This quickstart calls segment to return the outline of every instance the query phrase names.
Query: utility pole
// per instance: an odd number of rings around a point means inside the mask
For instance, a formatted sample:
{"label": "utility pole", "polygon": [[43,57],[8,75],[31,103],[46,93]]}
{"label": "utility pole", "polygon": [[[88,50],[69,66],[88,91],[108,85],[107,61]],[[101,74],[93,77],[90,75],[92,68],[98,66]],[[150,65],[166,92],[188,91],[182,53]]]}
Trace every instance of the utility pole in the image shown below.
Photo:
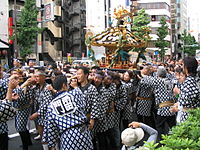
{"label": "utility pole", "polygon": [[182,59],[184,59],[184,55],[185,45],[185,40],[183,38],[183,44],[182,55]]}
{"label": "utility pole", "polygon": [[15,23],[14,27],[15,33],[14,48],[14,53],[16,58],[18,58],[18,53],[17,40],[17,34],[16,36],[17,30],[17,13],[16,4],[16,0],[14,0],[14,19]]}

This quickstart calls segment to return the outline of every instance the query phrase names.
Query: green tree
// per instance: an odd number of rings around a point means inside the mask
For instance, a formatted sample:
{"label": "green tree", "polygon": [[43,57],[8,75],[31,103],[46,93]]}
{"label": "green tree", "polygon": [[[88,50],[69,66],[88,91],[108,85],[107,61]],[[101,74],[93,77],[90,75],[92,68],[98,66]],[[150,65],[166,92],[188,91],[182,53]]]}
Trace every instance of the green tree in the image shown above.
{"label": "green tree", "polygon": [[146,147],[157,150],[199,150],[200,148],[200,108],[195,108],[197,109],[193,109],[189,110],[189,115],[188,119],[184,122],[172,128],[172,134],[163,136],[163,140],[160,142],[164,145],[162,147],[155,149],[156,144],[149,143]]}
{"label": "green tree", "polygon": [[183,51],[184,49],[184,53],[186,53],[190,56],[194,56],[196,52],[197,51],[195,50],[200,48],[200,46],[194,46],[199,44],[197,43],[195,37],[193,36],[185,30],[184,31],[184,32],[181,36],[181,40],[184,44],[179,50],[179,51]]}
{"label": "green tree", "polygon": [[19,48],[20,54],[20,55],[24,61],[25,59],[28,55],[32,53],[33,44],[34,45],[36,40],[37,34],[40,30],[41,29],[37,27],[37,19],[38,11],[36,7],[36,1],[34,0],[26,0],[25,3],[24,7],[21,12],[19,21],[17,23],[17,29],[15,33],[17,37],[17,43]]}
{"label": "green tree", "polygon": [[[150,19],[148,15],[145,11],[144,9],[141,9],[138,13],[136,17],[134,18],[133,23],[132,30],[136,36],[137,36],[145,41],[146,41],[146,43],[150,40],[150,36],[149,35],[151,32],[150,27],[147,25],[150,23]],[[144,47],[138,48],[133,48],[133,52],[134,51],[138,52],[138,56],[136,62],[137,63],[139,62],[139,58],[144,58],[144,53],[147,47],[147,43]]]}
{"label": "green tree", "polygon": [[168,31],[168,26],[165,18],[163,17],[162,17],[159,24],[161,25],[157,30],[157,34],[158,38],[155,44],[156,47],[159,48],[159,53],[161,57],[162,62],[164,59],[165,54],[166,50],[166,47],[170,46],[169,45],[168,41],[165,40],[166,36],[169,34]]}

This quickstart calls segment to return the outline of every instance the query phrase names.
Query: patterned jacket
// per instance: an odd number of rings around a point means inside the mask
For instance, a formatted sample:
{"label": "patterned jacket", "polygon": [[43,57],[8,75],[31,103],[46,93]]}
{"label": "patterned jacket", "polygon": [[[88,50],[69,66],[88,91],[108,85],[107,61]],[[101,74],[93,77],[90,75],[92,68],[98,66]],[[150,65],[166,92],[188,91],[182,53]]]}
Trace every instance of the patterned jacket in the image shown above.
{"label": "patterned jacket", "polygon": [[90,118],[95,119],[101,118],[100,117],[100,104],[98,98],[98,92],[95,86],[89,83],[84,87],[79,87],[86,99],[86,113],[87,115],[90,114]]}
{"label": "patterned jacket", "polygon": [[109,93],[107,89],[103,86],[101,85],[97,88],[98,94],[98,98],[100,103],[99,107],[100,105],[100,117],[95,124],[94,128],[94,132],[104,132],[108,130],[108,128],[106,120],[106,114],[109,107],[108,97]]}
{"label": "patterned jacket", "polygon": [[146,98],[151,99],[149,100],[145,100],[137,99],[137,103],[136,112],[138,115],[145,116],[151,116],[152,101],[153,95],[153,89],[151,85],[151,83],[153,79],[154,78],[150,76],[146,76],[142,78],[139,83],[137,93],[137,97]]}
{"label": "patterned jacket", "polygon": [[106,121],[108,129],[110,129],[116,126],[115,122],[114,121],[116,118],[116,111],[113,110],[114,106],[116,93],[117,93],[116,86],[114,83],[111,83],[108,88],[107,86],[106,89],[107,89],[109,94],[108,97],[108,101],[109,105],[108,109],[106,113]]}
{"label": "patterned jacket", "polygon": [[158,109],[157,114],[161,116],[171,116],[176,114],[171,112],[170,111],[170,106],[164,107],[159,107],[159,104],[164,103],[162,102],[172,101],[172,103],[175,103],[175,97],[173,95],[173,85],[172,80],[171,80],[168,78],[163,78],[155,77],[153,81],[152,80],[151,84],[154,89],[154,93],[155,103]]}
{"label": "patterned jacket", "polygon": [[34,111],[38,112],[39,115],[38,120],[37,119],[39,125],[43,125],[45,116],[47,111],[47,108],[50,102],[52,101],[53,97],[52,93],[46,88],[47,84],[46,83],[42,89],[41,90],[39,86],[36,86],[36,87],[31,90],[33,90],[34,100],[34,106],[36,110]]}
{"label": "patterned jacket", "polygon": [[[200,107],[200,90],[196,81],[195,77],[191,76],[188,76],[184,82],[183,83],[180,89],[180,92],[178,100],[179,103],[181,108],[187,109],[188,107],[188,109]],[[188,116],[188,114],[185,110],[181,111],[181,116],[180,120],[181,122],[186,120]]]}
{"label": "patterned jacket", "polygon": [[128,95],[127,102],[124,108],[124,111],[122,113],[122,119],[126,119],[127,120],[132,121],[134,120],[133,105],[135,101],[135,99],[133,99],[132,94],[134,94],[137,89],[136,88],[133,84],[133,83],[129,81],[130,82],[125,83],[127,82],[122,82],[122,85],[123,83],[126,87],[127,95]]}
{"label": "patterned jacket", "polygon": [[[5,99],[7,91],[8,85],[8,80],[9,82],[8,78],[3,78],[5,79],[0,79],[0,100],[1,100]],[[7,133],[8,131],[8,127],[6,122],[0,122],[0,134]],[[0,109],[5,108],[3,107],[2,106],[1,104],[0,108],[1,107],[3,108]],[[3,116],[3,113],[2,114]]]}
{"label": "patterned jacket", "polygon": [[125,106],[126,105],[128,100],[128,96],[127,92],[126,85],[125,85],[121,83],[120,84],[119,86],[118,84],[116,91],[117,89],[117,92],[115,98],[115,108],[116,110],[114,122],[115,122],[115,126],[119,126],[120,124],[121,111],[124,110]]}
{"label": "patterned jacket", "polygon": [[55,147],[58,138],[60,138],[60,146],[61,150],[75,150],[73,149],[89,150],[93,148],[91,136],[89,131],[87,127],[87,119],[85,114],[87,102],[79,88],[77,88],[69,92],[66,92],[62,93],[55,98],[49,105],[45,121],[44,128],[44,132],[43,141],[48,143],[49,148],[50,147]]}

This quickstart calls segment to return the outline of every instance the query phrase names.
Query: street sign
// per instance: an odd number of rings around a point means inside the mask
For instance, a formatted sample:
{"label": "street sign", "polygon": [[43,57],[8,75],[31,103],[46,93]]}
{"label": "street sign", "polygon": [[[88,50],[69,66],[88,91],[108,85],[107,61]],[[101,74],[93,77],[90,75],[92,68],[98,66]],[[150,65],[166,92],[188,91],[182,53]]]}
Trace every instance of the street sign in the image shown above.
{"label": "street sign", "polygon": [[160,52],[156,51],[155,50],[154,55],[158,55],[159,53]]}
{"label": "street sign", "polygon": [[54,20],[54,3],[52,2],[49,3],[44,6],[44,20],[46,21],[50,21]]}
{"label": "street sign", "polygon": [[192,44],[194,45],[184,45],[184,47],[198,47],[200,45],[196,44]]}
{"label": "street sign", "polygon": [[196,57],[195,55],[196,60],[200,60],[200,50],[196,50]]}

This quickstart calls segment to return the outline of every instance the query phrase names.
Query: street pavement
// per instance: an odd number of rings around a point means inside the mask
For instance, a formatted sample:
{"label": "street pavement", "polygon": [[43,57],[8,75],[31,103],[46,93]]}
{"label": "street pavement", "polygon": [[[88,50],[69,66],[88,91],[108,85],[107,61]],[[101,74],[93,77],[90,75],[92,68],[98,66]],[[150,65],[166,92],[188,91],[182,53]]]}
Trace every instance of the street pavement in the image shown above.
{"label": "street pavement", "polygon": [[[15,125],[14,122],[15,124],[14,120],[10,120],[9,122],[8,120],[9,134],[8,132],[9,136],[9,149],[7,150],[22,150],[22,144],[21,139],[19,135],[15,129]],[[31,139],[33,143],[33,145],[29,147],[29,150],[43,150],[40,141],[37,141],[33,139],[36,135],[37,137],[37,134],[31,133]],[[32,132],[36,130],[35,129],[34,122],[32,121],[31,120],[29,124],[30,128],[30,132],[31,130]]]}

